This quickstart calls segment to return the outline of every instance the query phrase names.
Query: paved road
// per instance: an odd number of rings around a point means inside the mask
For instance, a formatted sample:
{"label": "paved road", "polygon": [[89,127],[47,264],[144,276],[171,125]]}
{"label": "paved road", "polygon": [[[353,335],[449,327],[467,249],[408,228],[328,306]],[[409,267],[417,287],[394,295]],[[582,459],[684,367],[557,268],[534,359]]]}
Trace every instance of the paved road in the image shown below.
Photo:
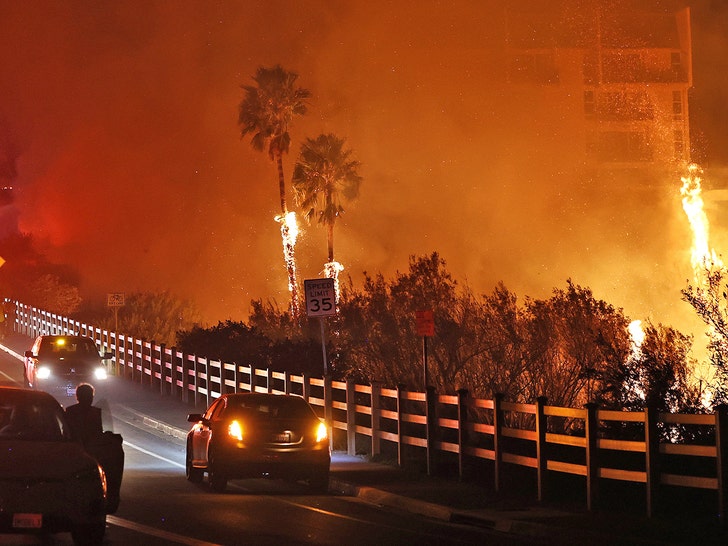
{"label": "paved road", "polygon": [[[191,484],[184,479],[184,431],[187,427],[186,414],[194,409],[180,401],[164,397],[112,376],[106,384],[97,386],[96,404],[103,409],[105,428],[123,435],[126,460],[121,504],[118,512],[108,518],[108,529],[105,544],[191,544],[343,544],[534,544],[542,541],[528,537],[515,538],[491,529],[451,522],[437,514],[418,513],[407,506],[391,506],[353,490],[337,492],[348,487],[344,481],[333,479],[334,489],[327,495],[313,495],[304,485],[262,480],[235,480],[225,494],[212,494],[205,484]],[[9,351],[0,351],[0,384],[19,386],[22,375],[18,357],[25,339],[6,340]],[[334,473],[368,468],[364,459],[335,454],[333,468]],[[1,536],[0,544],[21,544],[36,543],[32,537]],[[58,535],[53,544],[71,544],[69,535]],[[75,401],[60,395],[59,401],[65,406]],[[370,468],[384,469],[380,464]]]}

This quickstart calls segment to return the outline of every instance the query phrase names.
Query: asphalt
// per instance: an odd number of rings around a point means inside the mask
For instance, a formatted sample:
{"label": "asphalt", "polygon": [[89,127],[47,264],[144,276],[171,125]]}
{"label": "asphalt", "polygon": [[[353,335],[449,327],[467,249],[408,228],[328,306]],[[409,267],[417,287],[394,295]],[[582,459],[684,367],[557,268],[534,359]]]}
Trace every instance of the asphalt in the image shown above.
{"label": "asphalt", "polygon": [[[430,476],[420,467],[401,468],[392,461],[380,460],[374,461],[363,455],[354,456],[333,450],[329,494],[349,495],[379,506],[412,513],[447,522],[480,526],[539,544],[611,545],[616,544],[728,544],[728,532],[721,526],[716,514],[702,515],[705,511],[691,511],[689,515],[672,514],[647,518],[641,510],[627,507],[588,511],[581,500],[550,504],[537,502],[535,491],[519,487],[498,494],[490,486],[474,481],[462,481],[455,477]],[[189,429],[187,414],[203,412],[204,404],[196,407],[175,398],[159,394],[149,388],[130,383],[127,388],[114,390],[125,393],[121,399],[115,396],[113,402],[97,401],[112,416],[123,414],[126,421],[182,444]],[[11,348],[0,346],[11,354],[19,356]],[[124,381],[113,376],[109,381]]]}

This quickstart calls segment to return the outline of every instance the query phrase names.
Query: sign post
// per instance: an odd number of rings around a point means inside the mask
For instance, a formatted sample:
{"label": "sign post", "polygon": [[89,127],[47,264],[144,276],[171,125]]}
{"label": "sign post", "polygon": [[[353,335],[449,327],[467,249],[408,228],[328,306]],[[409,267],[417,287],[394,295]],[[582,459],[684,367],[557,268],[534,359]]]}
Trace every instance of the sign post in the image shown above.
{"label": "sign post", "polygon": [[429,382],[428,374],[427,351],[427,337],[434,337],[434,314],[432,310],[424,310],[420,311],[416,311],[416,319],[417,335],[423,337],[423,354],[424,384],[424,388],[427,389]]}
{"label": "sign post", "polygon": [[324,321],[326,316],[334,316],[336,312],[336,298],[334,278],[321,278],[304,280],[307,317],[318,317],[320,322],[324,377],[324,409],[325,419],[329,432],[329,440],[330,448],[333,448],[333,430],[332,426],[333,400],[331,385],[331,379],[328,374],[327,354],[326,350]]}
{"label": "sign post", "polygon": [[304,287],[306,302],[307,317],[318,317],[320,322],[321,330],[324,376],[328,376],[328,368],[325,341],[324,318],[328,316],[334,316],[336,313],[336,296],[333,278],[324,278],[320,279],[312,279],[304,280]]}
{"label": "sign post", "polygon": [[[116,336],[114,345],[115,349],[115,372],[117,376],[119,373],[119,354],[118,331],[118,308],[125,306],[125,293],[107,293],[107,307],[113,308],[115,321],[114,331]],[[107,345],[111,345],[110,335],[107,334]]]}
{"label": "sign post", "polygon": [[423,348],[424,388],[426,404],[425,410],[427,437],[427,474],[431,476],[434,467],[435,445],[436,430],[435,423],[435,389],[429,385],[427,354],[427,338],[434,336],[434,314],[432,310],[424,310],[420,311],[416,311],[416,322],[417,334],[423,338]]}

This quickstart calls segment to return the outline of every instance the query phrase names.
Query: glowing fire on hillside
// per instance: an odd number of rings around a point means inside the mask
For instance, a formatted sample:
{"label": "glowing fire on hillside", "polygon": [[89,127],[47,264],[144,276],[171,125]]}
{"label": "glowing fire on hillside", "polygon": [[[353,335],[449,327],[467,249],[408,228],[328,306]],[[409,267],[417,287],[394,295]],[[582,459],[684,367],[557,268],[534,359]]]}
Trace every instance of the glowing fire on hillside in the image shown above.
{"label": "glowing fire on hillside", "polygon": [[[708,281],[706,277],[708,273],[724,269],[724,265],[721,259],[709,245],[709,222],[704,209],[704,202],[702,196],[702,170],[697,164],[690,164],[687,171],[687,175],[681,178],[682,183],[681,192],[683,209],[687,216],[693,235],[693,243],[691,253],[691,261],[698,290],[705,292],[708,288]],[[695,370],[700,387],[702,401],[705,407],[710,407],[710,400],[712,396],[710,387],[703,389],[704,381],[711,382],[707,377],[712,375],[711,365],[705,370]],[[715,341],[717,335],[714,327],[709,325],[707,333],[708,337]]]}
{"label": "glowing fire on hillside", "polygon": [[633,320],[628,326],[628,331],[630,336],[632,351],[632,357],[636,359],[640,356],[642,343],[645,341],[645,334],[642,328],[642,320]]}
{"label": "glowing fire on hillside", "polygon": [[697,164],[689,164],[687,176],[681,177],[682,184],[681,191],[683,209],[687,216],[693,235],[693,242],[691,256],[691,261],[696,281],[700,282],[703,276],[702,272],[706,269],[722,268],[724,264],[709,245],[709,222],[705,213],[701,187],[702,175],[702,170]]}

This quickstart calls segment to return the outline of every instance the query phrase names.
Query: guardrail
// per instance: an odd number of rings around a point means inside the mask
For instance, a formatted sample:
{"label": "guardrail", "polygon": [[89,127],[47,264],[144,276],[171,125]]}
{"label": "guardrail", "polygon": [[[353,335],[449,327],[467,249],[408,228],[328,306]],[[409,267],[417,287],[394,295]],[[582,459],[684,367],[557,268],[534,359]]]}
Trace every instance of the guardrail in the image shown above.
{"label": "guardrail", "polygon": [[[591,403],[582,408],[550,407],[544,397],[531,404],[508,402],[499,394],[493,400],[472,398],[465,389],[455,395],[439,394],[431,387],[422,393],[387,387],[373,381],[370,385],[265,369],[183,353],[172,347],[103,330],[18,303],[15,330],[31,337],[44,333],[88,335],[106,350],[113,351],[117,375],[192,404],[206,406],[222,393],[243,391],[299,394],[320,410],[334,431],[345,440],[347,452],[353,455],[364,448],[372,456],[380,455],[386,443],[396,447],[398,464],[404,465],[409,449],[425,454],[428,472],[433,474],[437,457],[454,457],[462,479],[470,458],[493,462],[493,481],[496,492],[504,488],[504,475],[513,466],[529,468],[535,472],[538,500],[546,500],[550,473],[584,477],[587,507],[592,510],[599,500],[599,481],[612,480],[644,484],[647,516],[655,515],[667,488],[678,487],[715,491],[721,525],[725,525],[728,494],[728,407],[722,406],[713,414],[669,414],[647,409],[642,412],[604,410]],[[691,429],[693,441],[680,440],[681,431]]]}

